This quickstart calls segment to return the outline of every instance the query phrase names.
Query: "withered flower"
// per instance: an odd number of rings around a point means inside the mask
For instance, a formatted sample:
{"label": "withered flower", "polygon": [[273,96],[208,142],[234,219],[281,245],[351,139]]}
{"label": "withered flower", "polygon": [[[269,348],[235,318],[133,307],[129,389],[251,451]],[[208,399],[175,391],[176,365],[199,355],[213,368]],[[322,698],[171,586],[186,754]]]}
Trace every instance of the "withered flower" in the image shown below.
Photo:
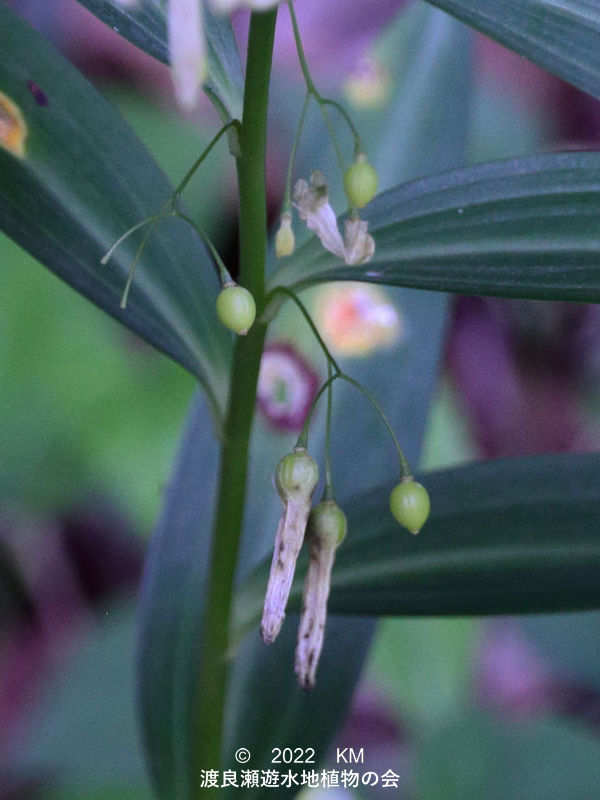
{"label": "withered flower", "polygon": [[296,447],[293,452],[285,456],[278,464],[275,475],[276,488],[284,506],[278,527],[264,605],[261,627],[261,636],[266,644],[271,644],[279,633],[284,617],[297,559],[304,537],[307,521],[310,513],[312,496],[318,481],[318,467],[315,461],[303,447]]}

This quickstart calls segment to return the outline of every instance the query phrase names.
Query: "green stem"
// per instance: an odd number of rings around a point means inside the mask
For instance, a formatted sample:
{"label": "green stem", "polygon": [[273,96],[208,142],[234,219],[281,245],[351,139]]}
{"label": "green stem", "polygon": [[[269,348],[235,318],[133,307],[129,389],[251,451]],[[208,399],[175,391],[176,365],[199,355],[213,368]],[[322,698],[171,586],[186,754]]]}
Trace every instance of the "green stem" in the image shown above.
{"label": "green stem", "polygon": [[[242,528],[246,489],[249,441],[254,413],[257,380],[266,326],[256,323],[246,337],[237,337],[232,368],[230,395],[225,424],[225,436],[222,448],[218,492],[203,631],[203,644],[197,691],[197,741],[196,761],[192,774],[191,797],[218,798],[220,789],[200,789],[200,769],[221,769],[224,709],[228,674],[226,661],[235,571]],[[241,140],[242,155],[238,160],[238,178],[240,197],[240,283],[251,291],[260,310],[264,304],[264,267],[267,245],[265,176],[264,172],[268,94],[276,11],[265,13],[252,13],[249,33]]]}
{"label": "green stem", "polygon": [[313,414],[320,399],[325,392],[330,390],[332,383],[337,379],[343,379],[360,391],[370,402],[378,413],[385,425],[391,437],[398,456],[400,475],[400,479],[412,478],[412,470],[384,410],[371,392],[358,381],[341,371],[333,373],[329,372],[328,379],[322,384],[311,405],[296,445],[298,447],[308,448],[309,427]]}
{"label": "green stem", "polygon": [[118,238],[101,259],[101,264],[106,265],[114,252],[124,240],[128,238],[133,233],[144,226],[155,222],[158,215],[149,217],[134,225]]}
{"label": "green stem", "polygon": [[[332,406],[332,384],[330,383],[327,389],[327,406],[326,427],[325,450],[325,484],[323,498],[325,501],[334,499],[334,494],[331,463],[331,428]],[[332,366],[330,362],[328,364],[328,379],[333,378]]]}
{"label": "green stem", "polygon": [[332,99],[325,98],[321,98],[322,105],[329,105],[337,110],[341,114],[349,128],[354,139],[354,144],[355,158],[362,150],[361,138],[346,109],[338,102]]}
{"label": "green stem", "polygon": [[325,106],[330,105],[338,110],[347,124],[354,139],[354,147],[355,155],[361,152],[362,148],[360,136],[349,115],[340,103],[323,97],[316,87],[309,70],[302,43],[298,24],[294,9],[293,0],[288,0],[288,5],[298,57],[301,69],[307,88],[307,94],[313,96],[317,102],[331,138],[342,174],[345,170],[343,158],[333,125]]}
{"label": "green stem", "polygon": [[214,245],[201,226],[192,220],[189,216],[177,209],[174,214],[187,223],[198,235],[209,250],[214,260],[214,265],[219,279],[222,285],[233,282],[232,278]]}
{"label": "green stem", "polygon": [[282,294],[293,300],[305,318],[323,351],[327,359],[328,365],[328,379],[320,388],[311,405],[296,446],[308,448],[308,437],[311,418],[320,398],[324,392],[328,391],[326,431],[326,482],[324,499],[331,499],[333,495],[330,460],[331,397],[331,387],[334,380],[340,378],[351,384],[367,397],[382,419],[388,430],[393,441],[398,456],[401,478],[412,478],[412,471],[408,462],[384,410],[370,391],[359,382],[343,372],[325,344],[309,312],[293,290],[283,286],[276,286],[267,297],[267,304],[277,293]]}
{"label": "green stem", "polygon": [[342,372],[339,377],[352,385],[365,395],[379,414],[387,428],[390,435],[393,441],[398,457],[400,469],[400,477],[405,478],[412,477],[412,470],[395,434],[393,429],[382,407],[370,391],[359,382]]}
{"label": "green stem", "polygon": [[242,155],[237,161],[238,180],[240,199],[240,283],[253,293],[256,304],[258,317],[263,312],[265,297],[265,286],[264,269],[267,247],[267,220],[265,174],[266,128],[271,57],[276,13],[272,12],[265,14],[253,13],[251,19],[246,69],[243,117],[240,140]]}
{"label": "green stem", "polygon": [[334,127],[327,111],[325,104],[319,94],[316,98],[318,103],[325,123],[328,129],[334,148],[339,167],[342,174],[345,172],[345,166],[342,153],[336,136]]}
{"label": "green stem", "polygon": [[307,91],[302,108],[298,125],[294,139],[286,176],[285,193],[283,207],[285,211],[291,210],[291,185],[293,169],[299,143],[305,120],[311,95],[310,91]]}
{"label": "green stem", "polygon": [[147,241],[159,219],[171,215],[169,214],[163,214],[162,210],[152,219],[149,227],[145,233],[136,252],[134,259],[130,268],[120,303],[120,308],[125,309],[127,305],[129,294],[137,266]]}
{"label": "green stem", "polygon": [[321,397],[324,393],[332,384],[336,379],[342,377],[342,373],[337,372],[328,377],[328,378],[321,386],[313,400],[306,418],[301,432],[296,443],[295,448],[301,448],[308,449],[308,440],[310,423],[314,412]]}
{"label": "green stem", "polygon": [[266,301],[266,306],[275,294],[282,294],[291,299],[296,305],[304,317],[324,353],[329,363],[337,373],[341,372],[339,365],[332,355],[321,336],[310,314],[305,306],[296,294],[292,290],[287,287],[281,286],[276,286],[269,294]]}
{"label": "green stem", "polygon": [[214,137],[199,157],[190,168],[171,196],[170,200],[176,208],[181,195],[195,173],[225,132],[234,126],[239,130],[240,124],[238,120],[232,120],[223,125],[222,127]]}
{"label": "green stem", "polygon": [[307,87],[307,91],[316,96],[320,96],[310,74],[302,43],[298,24],[293,4],[293,0],[288,0],[287,4],[289,10],[293,31],[298,57],[305,82]]}
{"label": "green stem", "polygon": [[[193,227],[207,246],[215,258],[217,273],[222,283],[232,280],[228,272],[211,241],[204,231],[187,216],[179,210],[179,201],[182,193],[199,167],[225,132],[234,127],[239,130],[240,124],[238,120],[231,120],[222,127],[189,170],[158,213],[136,224],[126,231],[111,247],[101,260],[102,265],[107,263],[118,246],[131,234],[145,225],[150,225],[139,246],[130,269],[120,303],[121,308],[126,308],[130,291],[136,268],[149,237],[159,219],[170,216],[178,216]],[[170,205],[172,210],[166,214],[165,209]]]}

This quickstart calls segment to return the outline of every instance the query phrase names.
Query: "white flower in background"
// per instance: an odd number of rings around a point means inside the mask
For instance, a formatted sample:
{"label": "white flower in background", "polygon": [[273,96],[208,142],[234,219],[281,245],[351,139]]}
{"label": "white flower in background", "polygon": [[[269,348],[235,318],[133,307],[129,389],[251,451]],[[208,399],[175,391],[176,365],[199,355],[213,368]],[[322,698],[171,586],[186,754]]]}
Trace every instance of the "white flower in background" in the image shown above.
{"label": "white flower in background", "polygon": [[168,32],[171,72],[176,98],[181,109],[187,112],[193,111],[197,104],[201,85],[207,75],[206,41],[204,31],[202,2],[198,0],[169,0],[168,15]]}
{"label": "white flower in background", "polygon": [[399,311],[385,292],[380,288],[366,284],[337,282],[323,286],[317,290],[315,306],[315,320],[328,347],[337,354],[348,357],[363,357],[381,349],[387,349],[401,340],[405,333],[403,320]]}
{"label": "white flower in background", "polygon": [[[206,36],[204,28],[203,9],[204,0],[168,0],[168,29],[169,51],[172,78],[177,101],[182,111],[191,112],[196,108],[202,83],[206,80],[208,73]],[[210,9],[219,14],[230,14],[243,6],[258,11],[265,11],[273,8],[282,0],[209,0]],[[119,0],[124,6],[133,0]]]}
{"label": "white flower in background", "polygon": [[329,202],[327,182],[320,171],[314,170],[308,183],[303,179],[298,180],[294,189],[294,204],[298,211],[301,219],[305,221],[309,229],[313,230],[325,248],[344,260],[347,265],[357,265],[367,262],[372,258],[375,248],[374,240],[367,232],[368,222],[357,218],[347,219],[345,225],[345,235],[343,240],[338,227],[335,213]]}

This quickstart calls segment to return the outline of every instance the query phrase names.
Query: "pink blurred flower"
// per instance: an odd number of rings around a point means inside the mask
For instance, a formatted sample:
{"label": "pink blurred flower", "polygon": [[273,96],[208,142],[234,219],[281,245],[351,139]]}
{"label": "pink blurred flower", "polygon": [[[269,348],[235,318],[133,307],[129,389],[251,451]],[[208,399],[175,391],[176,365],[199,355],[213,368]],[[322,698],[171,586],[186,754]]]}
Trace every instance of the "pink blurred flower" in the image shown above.
{"label": "pink blurred flower", "polygon": [[[598,449],[600,434],[584,413],[583,390],[585,384],[586,362],[581,344],[583,329],[596,313],[591,307],[563,304],[544,304],[527,301],[509,301],[468,297],[458,299],[449,341],[448,360],[450,375],[456,385],[472,426],[472,431],[483,454],[489,458],[559,451],[582,451]],[[600,340],[600,329],[596,339],[596,348]]]}
{"label": "pink blurred flower", "polygon": [[319,385],[319,377],[301,354],[291,344],[275,343],[266,346],[262,358],[258,382],[257,399],[259,408],[270,424],[278,430],[300,432]]}
{"label": "pink blurred flower", "polygon": [[516,714],[526,717],[538,715],[551,709],[558,684],[533,648],[515,626],[508,621],[491,622],[485,629],[482,642],[478,652],[478,660],[475,669],[475,678],[478,695],[483,705],[501,713]]}

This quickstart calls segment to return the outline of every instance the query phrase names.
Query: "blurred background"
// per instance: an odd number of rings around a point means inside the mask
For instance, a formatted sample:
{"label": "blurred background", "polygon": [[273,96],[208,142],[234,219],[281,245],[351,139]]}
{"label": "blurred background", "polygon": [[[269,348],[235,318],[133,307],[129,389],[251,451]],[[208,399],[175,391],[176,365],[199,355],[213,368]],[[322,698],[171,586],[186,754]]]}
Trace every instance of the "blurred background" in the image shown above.
{"label": "blurred background", "polygon": [[[193,378],[90,305],[0,234],[0,654],[0,799],[101,800],[150,797],[136,728],[133,667],[135,599],[146,544],[159,508],[194,385]],[[473,798],[592,798],[600,792],[600,613],[544,618],[390,620],[380,623],[371,656],[338,745],[365,749],[368,765],[381,773],[389,769],[400,775],[399,789],[326,790],[327,797]],[[445,349],[420,466],[425,471],[478,459],[546,452],[596,450],[600,441],[600,311],[592,306],[459,297],[452,300]],[[119,109],[174,183],[216,131],[217,119],[207,103],[193,118],[183,118],[174,106],[168,70],[127,43],[72,0],[14,0],[10,4],[62,50]],[[472,162],[551,149],[596,148],[600,139],[600,105],[481,36],[472,37],[471,129],[467,158]],[[340,4],[303,0],[297,9],[313,74],[322,91],[344,97],[366,132],[374,127],[395,92],[395,41],[381,31],[407,11],[400,0],[380,0],[375,12],[356,0]],[[392,303],[384,294],[321,298],[317,307],[331,344],[358,361],[402,335],[402,319],[374,313]],[[187,195],[187,206],[200,218],[229,264],[236,262],[235,175],[225,147],[216,149]],[[268,166],[271,218],[277,217],[297,106],[290,116],[278,113],[278,100],[289,87],[301,97],[301,83],[286,17],[282,10],[275,57],[274,105]],[[276,425],[294,427],[281,409],[271,410],[266,399],[262,413]],[[271,349],[272,370],[289,369],[289,358]],[[299,358],[294,380],[311,383],[313,376]],[[440,161],[444,161],[445,131],[438,130]],[[245,14],[235,21],[243,47]],[[358,310],[366,307],[375,321],[371,328]]]}

